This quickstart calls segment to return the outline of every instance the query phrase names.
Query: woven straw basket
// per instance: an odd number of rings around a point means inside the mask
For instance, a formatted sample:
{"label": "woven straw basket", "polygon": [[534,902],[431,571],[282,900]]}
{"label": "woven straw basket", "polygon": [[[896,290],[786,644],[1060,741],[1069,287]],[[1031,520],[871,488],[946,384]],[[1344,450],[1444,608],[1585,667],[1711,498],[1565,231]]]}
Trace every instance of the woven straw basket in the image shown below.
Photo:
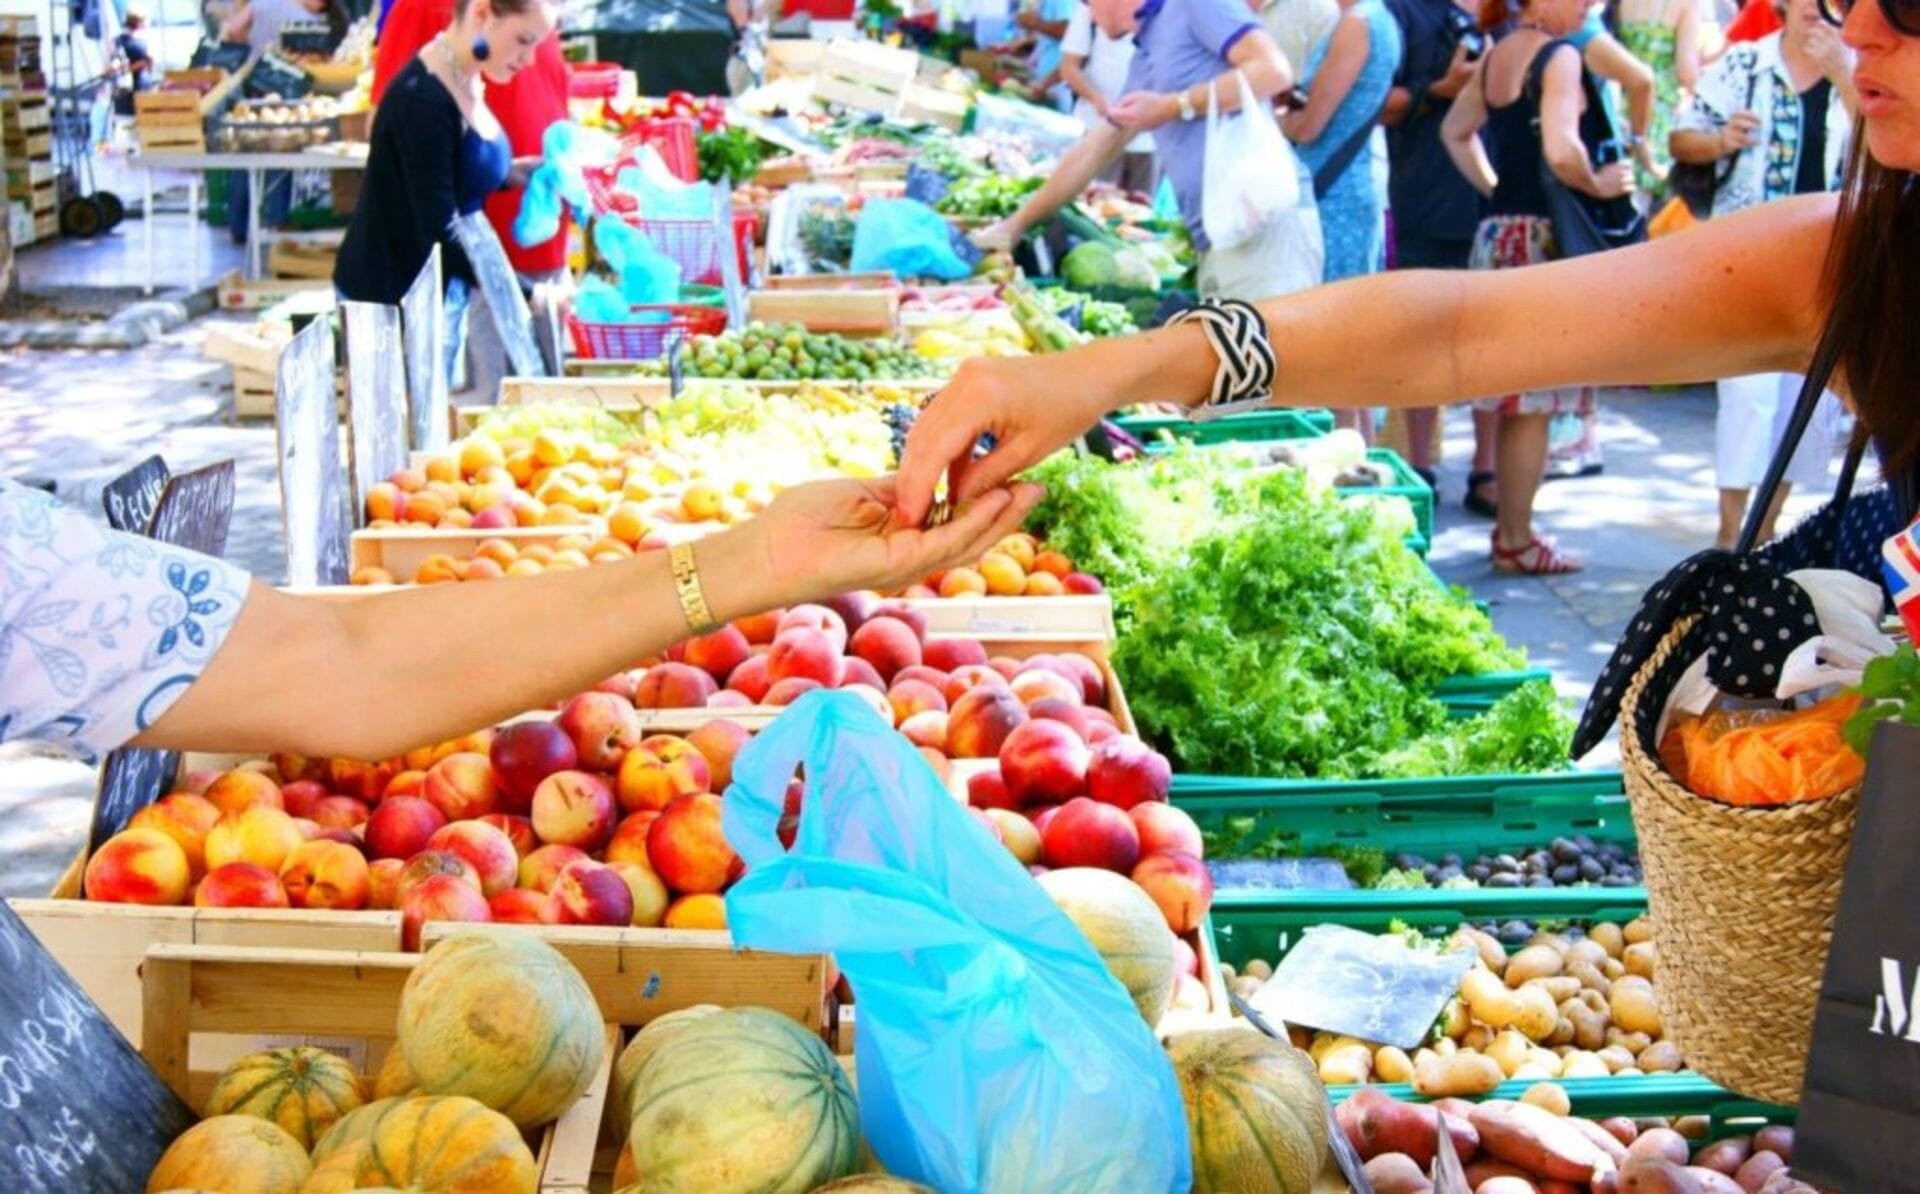
{"label": "woven straw basket", "polygon": [[1657,948],[1657,997],[1666,1032],[1691,1068],[1722,1086],[1750,1097],[1781,1103],[1797,1103],[1858,802],[1857,787],[1835,798],[1770,808],[1739,808],[1693,794],[1664,770],[1652,742],[1642,741],[1636,711],[1643,700],[1666,700],[1666,692],[1647,694],[1647,685],[1677,648],[1694,619],[1685,619],[1670,630],[1628,688],[1621,709],[1622,768],[1644,867]]}

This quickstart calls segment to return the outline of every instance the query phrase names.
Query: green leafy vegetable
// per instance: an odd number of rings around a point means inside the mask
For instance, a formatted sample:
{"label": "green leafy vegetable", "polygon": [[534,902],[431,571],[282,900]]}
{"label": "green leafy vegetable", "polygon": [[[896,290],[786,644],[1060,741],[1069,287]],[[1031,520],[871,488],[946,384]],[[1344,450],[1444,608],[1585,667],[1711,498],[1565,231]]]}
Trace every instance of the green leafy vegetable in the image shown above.
{"label": "green leafy vegetable", "polygon": [[1877,657],[1867,663],[1856,691],[1864,698],[1863,705],[1844,725],[1843,736],[1848,745],[1863,758],[1867,756],[1874,731],[1880,722],[1896,718],[1905,724],[1920,725],[1920,655],[1911,644],[1901,644],[1893,653]]}
{"label": "green leafy vegetable", "polygon": [[739,126],[729,126],[721,131],[699,133],[696,140],[700,177],[709,182],[728,180],[737,185],[750,181],[761,164],[774,151],[754,134]]}

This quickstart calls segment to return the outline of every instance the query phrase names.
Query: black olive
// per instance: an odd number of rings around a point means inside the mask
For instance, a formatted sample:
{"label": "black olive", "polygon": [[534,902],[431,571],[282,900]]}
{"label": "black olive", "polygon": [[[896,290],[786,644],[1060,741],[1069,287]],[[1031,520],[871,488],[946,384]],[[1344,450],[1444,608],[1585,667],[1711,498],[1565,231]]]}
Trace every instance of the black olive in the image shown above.
{"label": "black olive", "polygon": [[1555,838],[1550,848],[1554,857],[1562,862],[1572,862],[1578,859],[1582,852],[1576,844],[1567,838]]}
{"label": "black olive", "polygon": [[1500,872],[1491,875],[1484,885],[1490,888],[1517,888],[1522,885],[1520,877],[1516,874],[1511,872]]}
{"label": "black olive", "polygon": [[1492,873],[1491,868],[1484,863],[1476,863],[1466,869],[1467,876],[1478,882],[1484,883]]}
{"label": "black olive", "polygon": [[1563,863],[1553,869],[1552,880],[1555,885],[1562,886],[1570,886],[1577,882],[1581,876],[1580,868],[1572,863]]}
{"label": "black olive", "polygon": [[1587,857],[1580,860],[1577,867],[1580,878],[1589,882],[1596,882],[1603,878],[1608,872],[1606,867],[1598,860],[1592,857]]}
{"label": "black olive", "polygon": [[1551,888],[1555,886],[1554,882],[1552,878],[1544,875],[1537,875],[1527,881],[1528,888]]}

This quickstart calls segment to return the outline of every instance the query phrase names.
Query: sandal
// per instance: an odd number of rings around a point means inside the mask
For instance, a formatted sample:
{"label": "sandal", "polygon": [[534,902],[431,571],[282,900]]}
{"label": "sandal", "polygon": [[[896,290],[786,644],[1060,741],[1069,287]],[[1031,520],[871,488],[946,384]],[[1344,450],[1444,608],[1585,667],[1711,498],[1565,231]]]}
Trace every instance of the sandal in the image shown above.
{"label": "sandal", "polygon": [[1423,480],[1430,489],[1438,490],[1438,478],[1436,469],[1415,466],[1411,466],[1413,472]]}
{"label": "sandal", "polygon": [[1533,536],[1526,545],[1517,549],[1506,549],[1499,546],[1497,530],[1491,541],[1492,562],[1495,573],[1529,576],[1551,576],[1573,574],[1583,570],[1585,564],[1575,557],[1561,554],[1550,541],[1537,535]]}
{"label": "sandal", "polygon": [[1480,487],[1495,482],[1496,474],[1492,472],[1470,472],[1467,479],[1466,490],[1462,500],[1463,507],[1468,511],[1481,517],[1492,518],[1497,517],[1497,503],[1480,493]]}

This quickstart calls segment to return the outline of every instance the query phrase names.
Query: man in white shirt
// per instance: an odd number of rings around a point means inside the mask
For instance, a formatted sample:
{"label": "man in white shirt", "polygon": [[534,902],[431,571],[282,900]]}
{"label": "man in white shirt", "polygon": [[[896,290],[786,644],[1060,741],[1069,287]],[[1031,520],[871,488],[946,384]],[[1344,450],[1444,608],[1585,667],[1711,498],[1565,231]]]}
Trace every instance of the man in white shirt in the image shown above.
{"label": "man in white shirt", "polygon": [[[1106,122],[1109,102],[1123,94],[1134,53],[1132,30],[1119,37],[1110,36],[1093,22],[1088,5],[1078,4],[1062,40],[1061,76],[1075,94],[1073,113],[1090,131]],[[1126,190],[1150,194],[1156,178],[1152,133],[1141,133],[1128,143],[1123,158],[1097,175],[1101,180],[1116,183]]]}

